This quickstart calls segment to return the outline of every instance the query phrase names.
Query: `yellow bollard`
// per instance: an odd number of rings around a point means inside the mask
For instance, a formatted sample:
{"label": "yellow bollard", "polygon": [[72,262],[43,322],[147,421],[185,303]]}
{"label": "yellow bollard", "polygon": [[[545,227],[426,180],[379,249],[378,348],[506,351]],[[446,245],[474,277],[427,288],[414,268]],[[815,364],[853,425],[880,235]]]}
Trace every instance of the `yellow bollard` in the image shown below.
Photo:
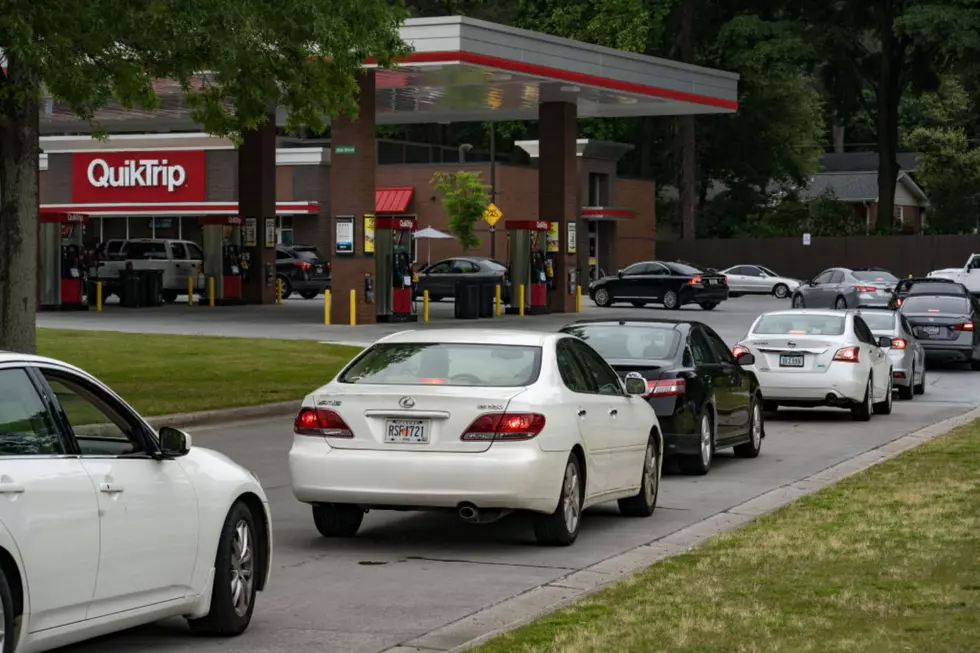
{"label": "yellow bollard", "polygon": [[423,322],[429,322],[429,291],[424,289],[423,294]]}
{"label": "yellow bollard", "polygon": [[525,308],[525,287],[522,283],[519,287],[518,299],[519,311],[519,316],[524,316]]}
{"label": "yellow bollard", "polygon": [[324,294],[324,325],[330,325],[331,321],[331,293],[330,289],[325,289]]}
{"label": "yellow bollard", "polygon": [[356,290],[351,288],[350,293],[350,304],[349,308],[350,312],[350,320],[349,322],[351,326],[356,326]]}
{"label": "yellow bollard", "polygon": [[187,291],[188,299],[188,305],[193,305],[194,301],[194,273],[188,276],[188,293]]}
{"label": "yellow bollard", "polygon": [[96,281],[96,308],[97,312],[101,312],[103,307],[103,294],[102,281]]}
{"label": "yellow bollard", "polygon": [[502,313],[501,288],[501,284],[497,284],[495,288],[495,304],[496,316],[500,317]]}
{"label": "yellow bollard", "polygon": [[910,279],[914,277],[913,276],[911,273],[908,275],[908,279],[909,277]]}
{"label": "yellow bollard", "polygon": [[208,278],[209,307],[215,307],[215,279],[213,276]]}
{"label": "yellow bollard", "polygon": [[282,305],[283,299],[282,294],[283,296],[283,288],[282,279],[277,278],[276,283],[276,300],[277,304]]}
{"label": "yellow bollard", "polygon": [[575,312],[580,314],[582,303],[582,294],[580,285],[576,285],[576,297]]}

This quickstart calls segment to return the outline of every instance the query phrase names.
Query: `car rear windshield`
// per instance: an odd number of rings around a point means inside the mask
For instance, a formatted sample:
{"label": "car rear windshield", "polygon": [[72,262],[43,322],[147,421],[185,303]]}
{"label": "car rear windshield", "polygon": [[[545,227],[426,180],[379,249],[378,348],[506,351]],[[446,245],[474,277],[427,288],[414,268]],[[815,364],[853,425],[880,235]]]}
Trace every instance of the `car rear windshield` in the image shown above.
{"label": "car rear windshield", "polygon": [[863,281],[875,281],[891,283],[898,281],[898,278],[886,271],[862,270],[852,272],[854,277]]}
{"label": "car rear windshield", "polygon": [[314,262],[322,260],[317,251],[310,249],[311,250],[303,249],[294,250],[295,254],[295,258],[305,261]]}
{"label": "car rear windshield", "polygon": [[911,296],[902,305],[902,311],[906,313],[930,313],[953,314],[958,315],[970,313],[969,301],[965,298],[952,296]]}
{"label": "car rear windshield", "polygon": [[507,272],[507,267],[494,260],[490,259],[484,259],[479,262],[485,266],[492,271],[499,272]]}
{"label": "car rear windshield", "polygon": [[129,241],[124,252],[127,259],[134,260],[152,259],[155,260],[167,260],[167,255],[166,248],[164,242],[155,241],[147,242]]}
{"label": "car rear windshield", "polygon": [[910,295],[961,295],[965,297],[969,294],[966,288],[961,284],[949,281],[945,283],[939,282],[920,282],[913,285],[907,290]]}
{"label": "car rear windshield", "polygon": [[663,264],[670,269],[675,274],[692,276],[702,274],[701,270],[690,265],[673,262],[667,262]]}
{"label": "car rear windshield", "polygon": [[602,356],[608,360],[669,360],[673,358],[679,345],[680,336],[673,324],[651,324],[642,326],[616,325],[583,325],[568,327],[564,331],[585,340]]}
{"label": "car rear windshield", "polygon": [[843,335],[845,327],[845,316],[827,315],[783,314],[763,315],[753,329],[751,333],[763,335]]}
{"label": "car rear windshield", "polygon": [[874,313],[869,312],[860,314],[862,318],[870,329],[875,332],[892,331],[896,330],[895,320],[895,316],[892,312],[887,312]]}
{"label": "car rear windshield", "polygon": [[379,343],[366,350],[339,378],[340,383],[391,385],[425,385],[432,384],[454,386],[521,387],[533,384],[540,374],[541,348],[533,346],[457,343]]}

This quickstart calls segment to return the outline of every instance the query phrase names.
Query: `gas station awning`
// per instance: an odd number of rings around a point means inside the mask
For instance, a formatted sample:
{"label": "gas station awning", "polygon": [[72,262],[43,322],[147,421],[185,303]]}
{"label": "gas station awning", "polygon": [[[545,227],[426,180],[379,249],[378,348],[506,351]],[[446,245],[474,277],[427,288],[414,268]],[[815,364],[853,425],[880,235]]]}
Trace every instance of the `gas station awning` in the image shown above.
{"label": "gas station awning", "polygon": [[375,212],[378,214],[385,214],[392,215],[405,214],[408,210],[414,195],[414,187],[409,186],[407,187],[377,188],[375,192]]}

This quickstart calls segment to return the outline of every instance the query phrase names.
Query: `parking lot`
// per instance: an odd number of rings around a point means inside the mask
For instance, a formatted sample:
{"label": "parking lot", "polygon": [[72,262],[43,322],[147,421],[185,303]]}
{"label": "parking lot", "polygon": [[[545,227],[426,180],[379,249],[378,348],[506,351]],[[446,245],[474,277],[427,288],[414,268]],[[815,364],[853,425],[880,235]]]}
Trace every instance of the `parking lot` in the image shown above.
{"label": "parking lot", "polygon": [[[980,374],[955,368],[930,372],[926,394],[910,402],[896,402],[893,414],[857,424],[844,410],[783,410],[767,424],[767,435],[760,458],[740,461],[722,453],[706,477],[665,476],[659,507],[651,519],[620,518],[614,504],[587,511],[579,539],[571,548],[557,549],[536,546],[529,524],[517,515],[490,526],[470,526],[447,514],[371,512],[355,540],[326,540],[317,536],[308,507],[293,500],[285,459],[292,439],[291,420],[283,418],[195,429],[195,444],[220,450],[257,473],[269,495],[275,522],[276,553],[270,590],[260,595],[251,629],[233,644],[238,651],[304,651],[377,653],[401,646],[398,651],[444,650],[437,637],[424,635],[488,606],[543,585],[560,586],[560,579],[572,572],[667,535],[773,489],[796,481],[916,430],[964,412],[980,403]],[[131,312],[109,306],[103,313],[41,315],[38,326],[134,331],[287,338],[366,343],[401,326],[322,326],[322,301],[289,300],[282,306],[215,309],[175,306]],[[692,306],[678,313],[649,309],[583,307],[582,317],[682,316],[704,320],[732,345],[759,313],[787,305],[772,299],[731,299],[710,313]],[[98,640],[66,650],[90,652],[224,650],[228,642],[193,639],[182,621],[175,620]],[[575,316],[497,318],[492,325],[553,330]],[[486,322],[444,320],[428,326],[486,326]],[[433,307],[433,318],[452,313],[450,303]]]}

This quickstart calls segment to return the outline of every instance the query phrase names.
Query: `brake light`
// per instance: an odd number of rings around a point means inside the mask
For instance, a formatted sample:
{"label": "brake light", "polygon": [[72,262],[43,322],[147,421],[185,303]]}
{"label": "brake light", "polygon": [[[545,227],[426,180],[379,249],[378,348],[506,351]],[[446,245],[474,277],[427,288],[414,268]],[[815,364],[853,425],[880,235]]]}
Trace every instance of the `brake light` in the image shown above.
{"label": "brake light", "polygon": [[865,293],[871,293],[876,292],[877,288],[873,286],[862,286],[854,286],[854,290],[858,292]]}
{"label": "brake light", "polygon": [[689,285],[701,285],[703,280],[702,275],[698,274],[691,278],[688,282]]}
{"label": "brake light", "polygon": [[896,349],[906,349],[908,345],[907,341],[902,338],[893,338],[891,344],[891,348]]}
{"label": "brake light", "polygon": [[646,398],[683,395],[686,390],[686,380],[682,378],[671,378],[673,379],[647,380],[647,386],[648,390],[644,397]]}
{"label": "brake light", "polygon": [[294,261],[293,263],[295,266],[300,268],[301,270],[306,271],[310,269],[311,265],[308,263],[304,262]]}
{"label": "brake light", "polygon": [[974,325],[971,321],[966,323],[953,325],[951,328],[957,331],[974,331]]}
{"label": "brake light", "polygon": [[897,298],[896,302],[896,306],[899,307],[903,304],[903,299],[901,298]]}
{"label": "brake light", "polygon": [[742,356],[747,353],[748,353],[748,349],[740,345],[736,345],[732,351],[733,354],[736,359]]}
{"label": "brake light", "polygon": [[464,432],[461,436],[462,441],[520,441],[532,439],[541,433],[546,423],[544,415],[536,413],[486,413],[478,417]]}
{"label": "brake light", "polygon": [[855,363],[859,361],[859,357],[860,347],[846,347],[838,350],[834,357],[833,361],[847,362],[851,362]]}
{"label": "brake light", "polygon": [[342,418],[335,411],[319,408],[301,408],[294,421],[294,434],[303,435],[318,436],[340,438],[353,438],[353,434],[350,428]]}

